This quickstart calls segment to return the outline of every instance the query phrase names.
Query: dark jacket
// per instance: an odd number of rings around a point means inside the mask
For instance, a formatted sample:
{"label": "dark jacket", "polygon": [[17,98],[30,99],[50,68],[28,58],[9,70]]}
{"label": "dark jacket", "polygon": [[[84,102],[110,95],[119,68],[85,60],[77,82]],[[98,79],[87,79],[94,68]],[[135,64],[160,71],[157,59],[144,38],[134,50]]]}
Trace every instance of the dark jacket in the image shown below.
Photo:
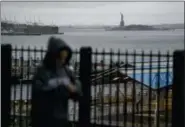
{"label": "dark jacket", "polygon": [[[72,51],[71,49],[63,40],[54,38],[52,36],[49,41],[48,46],[48,50],[43,61],[43,64],[39,67],[38,68],[35,75],[33,79],[32,96],[32,114],[34,117],[32,118],[32,122],[33,126],[43,126],[51,124],[53,125],[52,121],[53,122],[57,123],[57,120],[61,124],[63,124],[59,121],[67,121],[68,115],[67,117],[68,111],[68,99],[70,98],[74,100],[77,100],[82,94],[81,89],[81,85],[78,79],[76,79],[75,74],[69,69],[68,64],[72,55]],[[51,80],[54,80],[61,76],[67,77],[70,79],[73,84],[77,86],[77,92],[72,94],[68,90],[64,85],[58,84],[56,83],[58,82],[50,83]],[[64,50],[62,49],[66,49],[69,51],[69,55],[66,61],[66,64],[60,68],[56,68],[56,59],[59,55],[59,51]]]}

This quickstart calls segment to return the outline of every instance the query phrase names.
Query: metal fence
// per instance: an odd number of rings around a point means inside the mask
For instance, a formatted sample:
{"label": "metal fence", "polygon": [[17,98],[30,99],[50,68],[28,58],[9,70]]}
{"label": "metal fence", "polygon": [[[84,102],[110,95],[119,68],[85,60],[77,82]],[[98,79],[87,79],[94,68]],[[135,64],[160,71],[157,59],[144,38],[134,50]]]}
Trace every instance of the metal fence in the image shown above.
{"label": "metal fence", "polygon": [[[131,52],[125,51],[123,52],[119,50],[117,51],[110,50],[110,52],[100,51],[97,50],[93,51],[90,48],[86,48],[79,51],[75,49],[70,65],[75,72],[77,77],[82,81],[84,95],[80,102],[75,103],[69,99],[69,124],[74,126],[78,125],[83,126],[107,126],[116,127],[120,126],[127,127],[151,127],[155,126],[168,127],[172,126],[172,98],[173,94],[172,86],[176,85],[173,81],[173,64],[174,59],[173,55],[168,52],[165,54],[157,53],[143,53],[145,52],[138,53],[135,51]],[[20,48],[14,47],[16,48],[11,49],[11,88],[10,92],[11,96],[10,107],[10,115],[11,121],[9,126],[22,126],[26,127],[31,126],[30,116],[31,102],[31,80],[36,68],[41,62],[44,57],[46,51],[44,49]]]}
{"label": "metal fence", "polygon": [[[168,53],[164,54],[159,53],[154,55],[152,52],[148,54],[143,52],[139,54],[134,51],[133,53],[119,51],[115,52],[112,51],[108,52],[100,51],[102,52],[95,51],[92,56],[95,60],[96,64],[98,55],[102,56],[101,61],[102,66],[100,72],[97,72],[97,66],[95,66],[95,70],[97,73],[93,74],[92,83],[91,93],[93,102],[95,103],[90,106],[93,111],[90,116],[94,116],[94,121],[96,124],[118,126],[143,126],[150,127],[154,125],[159,126],[169,126],[171,125],[172,93],[171,89],[173,76],[172,67],[173,56]],[[104,62],[107,56],[109,60],[108,64]]]}
{"label": "metal fence", "polygon": [[[16,47],[12,49],[12,65],[11,71],[12,75],[11,90],[11,126],[31,126],[31,118],[30,114],[31,108],[31,92],[32,88],[31,81],[34,74],[38,66],[41,64],[46,52],[44,49],[30,48],[31,47],[23,48],[25,47],[19,48]],[[78,103],[75,103],[71,100],[69,100],[69,121],[78,121],[77,115],[78,113]],[[79,52],[75,51],[72,59],[70,64],[71,64],[75,73],[77,73],[79,67],[75,66],[78,65],[77,60],[78,62],[77,58],[79,57]]]}

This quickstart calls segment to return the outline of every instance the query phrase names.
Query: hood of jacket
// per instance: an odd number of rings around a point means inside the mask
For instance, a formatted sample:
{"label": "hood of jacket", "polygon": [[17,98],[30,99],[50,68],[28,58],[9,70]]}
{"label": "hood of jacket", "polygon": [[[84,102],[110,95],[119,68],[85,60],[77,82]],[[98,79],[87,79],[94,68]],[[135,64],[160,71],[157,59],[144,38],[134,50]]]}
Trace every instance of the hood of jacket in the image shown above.
{"label": "hood of jacket", "polygon": [[72,56],[72,50],[68,44],[63,40],[58,38],[52,37],[51,37],[48,42],[47,51],[47,52],[44,59],[44,64],[49,67],[55,67],[56,65],[56,60],[59,56],[59,52],[65,49],[66,50],[67,50],[69,54],[68,55],[67,60],[66,58],[66,63],[64,64],[69,64],[69,62]]}

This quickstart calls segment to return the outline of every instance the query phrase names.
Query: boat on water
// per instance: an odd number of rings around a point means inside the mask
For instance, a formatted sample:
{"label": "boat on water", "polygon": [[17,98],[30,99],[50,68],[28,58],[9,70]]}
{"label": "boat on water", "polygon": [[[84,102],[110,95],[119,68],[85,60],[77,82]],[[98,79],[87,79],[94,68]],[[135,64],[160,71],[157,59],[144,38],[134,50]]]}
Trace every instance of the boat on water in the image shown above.
{"label": "boat on water", "polygon": [[64,34],[63,32],[59,32],[59,27],[57,26],[50,25],[46,25],[30,24],[32,25],[26,24],[16,24],[4,22],[1,22],[1,35],[14,36],[22,35],[31,36],[49,35],[54,34]]}

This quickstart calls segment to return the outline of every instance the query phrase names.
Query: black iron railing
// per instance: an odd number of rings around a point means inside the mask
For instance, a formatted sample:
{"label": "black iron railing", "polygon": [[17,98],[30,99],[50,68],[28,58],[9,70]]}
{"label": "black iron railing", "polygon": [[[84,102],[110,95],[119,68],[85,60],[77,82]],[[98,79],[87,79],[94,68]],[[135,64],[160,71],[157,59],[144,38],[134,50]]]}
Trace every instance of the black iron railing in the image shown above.
{"label": "black iron railing", "polygon": [[[122,126],[152,126],[155,124],[158,126],[171,126],[171,109],[172,103],[171,99],[172,95],[172,91],[171,89],[173,76],[172,67],[173,56],[168,52],[165,54],[157,53],[159,54],[154,54],[151,52],[147,54],[143,52],[139,54],[134,51],[133,53],[126,52],[122,53],[120,51],[116,52],[110,51],[111,52],[100,51],[102,52],[94,51],[93,56],[96,64],[98,62],[97,55],[102,55],[101,61],[103,66],[101,68],[101,72],[93,74],[92,83],[93,89],[92,93],[93,101],[92,107],[95,108],[91,114],[94,118],[94,123],[103,125]],[[109,57],[109,62],[105,64],[105,57]],[[116,64],[113,64],[113,61],[116,61]],[[93,96],[94,92],[96,94]],[[97,67],[94,68],[97,70]]]}
{"label": "black iron railing", "polygon": [[[70,123],[74,123],[85,122],[85,124],[79,124],[83,126],[88,125],[88,117],[89,119],[89,123],[94,126],[112,126],[119,127],[117,126],[131,127],[154,127],[152,126],[170,127],[172,123],[172,98],[173,94],[172,86],[177,84],[173,84],[173,65],[174,57],[168,52],[165,54],[157,53],[147,53],[143,52],[139,53],[135,51],[131,52],[125,51],[123,52],[119,50],[115,52],[111,50],[108,52],[96,50],[92,52],[90,48],[83,51],[75,50],[70,65],[82,82],[84,92],[86,96],[79,102],[81,104],[70,101],[69,106],[69,119]],[[35,49],[21,47],[20,49],[16,48],[11,49],[12,55],[11,74],[11,105],[10,110],[11,122],[10,126],[31,126],[30,116],[31,104],[31,80],[36,68],[42,61],[46,52],[43,48],[41,49],[33,48]],[[79,107],[84,107],[88,113],[84,114]],[[86,101],[88,103],[82,103],[82,101]],[[90,89],[89,93],[86,89]],[[90,73],[83,72],[85,71],[90,72]],[[85,107],[89,106],[89,108],[85,108]],[[91,53],[88,55],[84,54]]]}
{"label": "black iron railing", "polygon": [[[24,47],[18,48],[16,47],[12,49],[12,70],[11,99],[11,126],[18,126],[16,125],[23,126],[27,126],[31,125],[31,120],[30,122],[31,116],[30,117],[31,105],[31,90],[32,88],[31,81],[34,74],[38,65],[42,64],[42,61],[46,52],[43,48],[39,49],[35,48],[29,48],[31,47],[25,48]],[[77,113],[78,109],[78,104],[71,101],[69,101],[69,120],[72,121],[78,121],[77,115],[74,114]],[[76,63],[79,56],[79,52],[75,51],[74,51],[71,65],[72,65],[74,72],[77,72],[77,65],[79,62],[74,64],[74,60]]]}

